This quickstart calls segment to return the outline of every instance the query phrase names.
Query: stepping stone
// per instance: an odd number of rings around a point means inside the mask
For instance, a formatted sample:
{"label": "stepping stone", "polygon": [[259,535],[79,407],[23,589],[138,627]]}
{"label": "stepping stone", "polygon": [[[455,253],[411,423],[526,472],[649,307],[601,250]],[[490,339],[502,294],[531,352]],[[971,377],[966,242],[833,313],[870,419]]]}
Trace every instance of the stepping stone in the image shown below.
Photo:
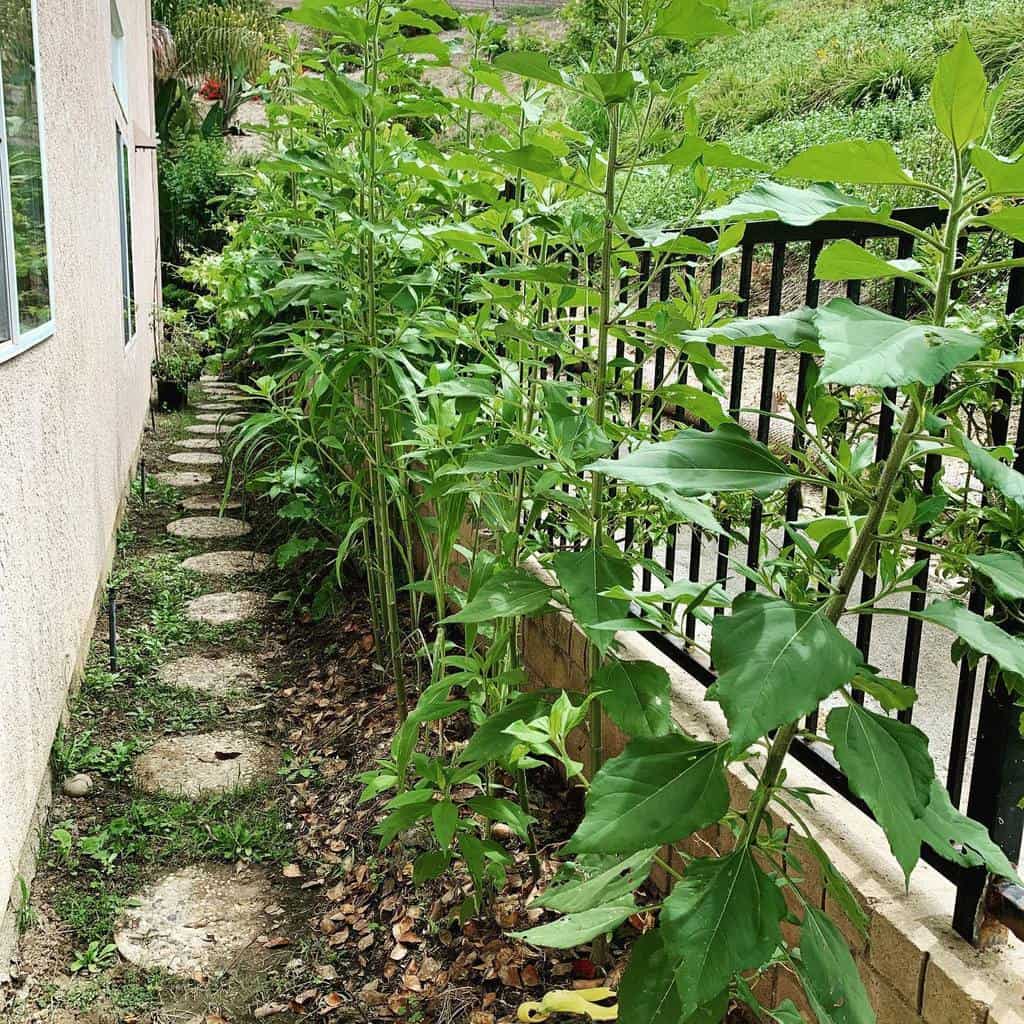
{"label": "stepping stone", "polygon": [[[196,495],[185,499],[181,503],[184,509],[190,511],[210,511],[219,513],[222,508],[222,498],[215,495]],[[223,504],[223,511],[236,511],[241,509],[241,502],[232,499]]]}
{"label": "stepping stone", "polygon": [[270,563],[269,556],[260,552],[241,550],[225,550],[201,554],[184,560],[181,564],[183,568],[207,575],[222,576],[262,572]]}
{"label": "stepping stone", "polygon": [[195,407],[201,412],[212,412],[223,411],[228,412],[233,411],[237,411],[241,408],[241,403],[234,401],[228,401],[223,401],[200,404]]}
{"label": "stepping stone", "polygon": [[217,435],[229,433],[232,429],[230,425],[224,424],[199,423],[186,427],[186,431],[193,434],[206,435]]}
{"label": "stepping stone", "polygon": [[180,440],[174,443],[179,447],[194,450],[212,450],[219,451],[221,446],[219,441],[215,438],[196,437],[198,438],[188,438]]}
{"label": "stepping stone", "polygon": [[273,775],[279,759],[276,749],[262,740],[239,730],[227,730],[209,733],[166,737],[158,741],[134,760],[132,773],[133,785],[146,793],[165,793],[193,799],[211,793],[226,793],[250,787],[254,783]]}
{"label": "stepping stone", "polygon": [[193,516],[172,521],[166,525],[167,532],[173,535],[189,539],[204,540],[237,537],[247,535],[251,530],[251,525],[241,520],[229,517],[209,516]]}
{"label": "stepping stone", "polygon": [[217,423],[221,422],[228,423],[235,423],[240,422],[246,418],[244,414],[238,413],[230,413],[226,412],[222,413],[208,412],[201,413],[196,416],[197,421]]}
{"label": "stepping stone", "polygon": [[234,655],[212,658],[199,655],[191,655],[162,664],[157,674],[159,680],[166,685],[180,687],[215,696],[224,696],[231,693],[248,690],[259,683],[262,677],[255,663],[249,659]]}
{"label": "stepping stone", "polygon": [[207,473],[180,471],[160,472],[154,474],[154,479],[164,484],[176,487],[192,487],[208,485],[212,483],[212,476]]}
{"label": "stepping stone", "polygon": [[185,465],[223,465],[223,459],[220,455],[209,452],[176,452],[168,455],[168,461],[178,464]]}
{"label": "stepping stone", "polygon": [[186,616],[191,620],[217,626],[241,622],[254,618],[266,608],[267,600],[264,594],[252,591],[235,591],[202,595],[186,603]]}
{"label": "stepping stone", "polygon": [[233,865],[202,864],[190,866],[165,875],[147,888],[121,914],[115,925],[114,940],[118,950],[127,961],[147,970],[162,969],[174,975],[202,977],[227,968],[262,936],[272,931],[275,922],[267,911],[276,907],[276,898],[266,871],[255,867],[239,870]]}

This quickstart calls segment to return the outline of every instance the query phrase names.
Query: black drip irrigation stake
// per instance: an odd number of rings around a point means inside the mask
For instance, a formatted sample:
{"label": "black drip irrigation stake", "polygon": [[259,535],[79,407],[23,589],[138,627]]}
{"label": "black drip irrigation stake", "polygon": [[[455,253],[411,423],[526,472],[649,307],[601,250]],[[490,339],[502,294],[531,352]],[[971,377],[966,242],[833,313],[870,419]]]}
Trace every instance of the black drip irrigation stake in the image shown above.
{"label": "black drip irrigation stake", "polygon": [[140,460],[140,482],[141,500],[144,506],[147,501],[147,480],[146,461],[144,457]]}
{"label": "black drip irrigation stake", "polygon": [[108,602],[108,636],[109,658],[109,668],[111,673],[118,673],[117,632],[117,595],[116,588],[112,586],[107,590]]}

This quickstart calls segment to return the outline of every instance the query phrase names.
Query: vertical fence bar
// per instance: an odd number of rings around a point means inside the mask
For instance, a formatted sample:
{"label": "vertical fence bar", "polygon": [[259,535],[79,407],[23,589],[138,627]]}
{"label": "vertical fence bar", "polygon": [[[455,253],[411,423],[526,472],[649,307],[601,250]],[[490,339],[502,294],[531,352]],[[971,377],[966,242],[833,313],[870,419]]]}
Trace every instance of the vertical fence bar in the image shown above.
{"label": "vertical fence bar", "polygon": [[[632,389],[630,399],[630,426],[634,431],[640,423],[642,411],[642,395],[645,355],[645,350],[642,345],[634,344],[634,369],[632,377]],[[639,277],[641,285],[637,298],[637,309],[644,309],[648,306],[649,294],[648,279],[650,274],[651,254],[648,249],[640,252],[639,269]],[[627,550],[632,545],[636,528],[636,517],[627,516],[624,533],[624,546]]]}

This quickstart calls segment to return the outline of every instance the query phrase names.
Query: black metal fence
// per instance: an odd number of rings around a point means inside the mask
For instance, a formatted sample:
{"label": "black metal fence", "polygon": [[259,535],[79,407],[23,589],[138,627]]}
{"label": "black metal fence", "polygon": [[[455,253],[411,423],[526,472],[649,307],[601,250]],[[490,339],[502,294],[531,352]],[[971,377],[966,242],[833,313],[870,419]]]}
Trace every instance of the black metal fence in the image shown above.
{"label": "black metal fence", "polygon": [[[919,702],[898,714],[904,722],[914,721],[930,738],[933,755],[953,804],[983,823],[1013,862],[1020,857],[1024,812],[1016,805],[1024,793],[1024,744],[1017,725],[1020,711],[987,662],[974,665],[966,657],[953,664],[951,637],[915,618],[861,614],[844,626],[867,660],[908,686],[919,686]],[[656,257],[637,241],[637,272],[631,281],[623,282],[621,300],[642,309],[671,295],[679,274],[703,274],[712,289],[723,287],[737,295],[739,315],[776,314],[804,304],[815,306],[832,292],[906,318],[915,298],[908,280],[823,286],[814,276],[817,257],[830,240],[850,239],[904,260],[914,255],[916,238],[899,230],[857,222],[827,221],[800,228],[773,221],[749,223],[736,258],[704,267],[694,261],[666,265],[651,277]],[[707,584],[729,578],[729,560],[739,554],[750,568],[759,564],[763,545],[799,519],[809,495],[793,486],[780,516],[755,499],[744,522],[731,524],[746,529],[745,549],[736,552],[736,533],[715,537],[692,525],[673,525],[660,540],[644,540],[643,556],[659,563],[668,579]],[[716,354],[728,368],[728,411],[762,442],[770,442],[777,426],[770,413],[783,400],[801,408],[814,358],[810,355],[730,346]],[[620,339],[615,350],[620,386],[619,416],[635,425],[647,414],[652,433],[679,414],[661,402],[644,414],[639,396],[645,387],[666,385],[669,371],[685,384],[689,368],[662,348],[633,347]],[[983,869],[964,868],[924,847],[924,858],[957,886],[954,927],[973,941],[986,877]],[[988,419],[988,444],[1015,446],[1017,469],[1024,468],[1024,407],[1009,375],[999,377],[997,410]],[[799,740],[792,750],[796,758],[865,812],[826,746]],[[900,607],[913,612],[922,610],[936,587],[927,537],[930,523],[917,527],[915,591]],[[666,635],[646,635],[703,685],[714,683],[714,672],[687,643]],[[893,390],[871,416],[875,460],[883,460],[891,448],[896,394]],[[1006,272],[997,284],[1007,313],[1024,306],[1024,270]],[[945,216],[938,207],[899,210],[894,218],[916,229],[934,228]],[[950,467],[934,452],[926,457],[923,474],[924,491],[935,494]],[[626,518],[618,537],[629,548],[643,532],[635,519]],[[875,576],[864,574],[857,583],[859,603],[870,601],[876,594]],[[818,509],[830,514],[839,508],[836,493],[817,495]],[[969,608],[983,614],[986,597],[976,584],[970,588]],[[702,627],[692,614],[682,623],[684,636],[692,641]],[[695,228],[689,233],[707,242],[715,237],[711,228]],[[804,440],[791,429],[783,443],[800,448]],[[756,583],[744,578],[732,586],[751,590]],[[1014,243],[1013,256],[1024,257],[1024,244]],[[991,244],[981,235],[963,246]],[[649,588],[653,574],[645,569],[641,583]],[[806,722],[811,731],[818,726],[817,711]],[[947,395],[945,384],[936,387],[939,400]],[[986,500],[979,487],[972,500]]]}

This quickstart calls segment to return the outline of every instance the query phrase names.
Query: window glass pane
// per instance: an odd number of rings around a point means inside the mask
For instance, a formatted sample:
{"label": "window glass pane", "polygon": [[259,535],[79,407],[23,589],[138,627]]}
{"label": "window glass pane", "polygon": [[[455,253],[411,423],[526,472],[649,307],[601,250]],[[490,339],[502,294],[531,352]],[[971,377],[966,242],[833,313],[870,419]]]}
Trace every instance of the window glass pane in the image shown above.
{"label": "window glass pane", "polygon": [[116,130],[118,150],[118,173],[122,279],[124,338],[126,345],[135,334],[135,302],[130,179],[129,149],[119,126]]}
{"label": "window glass pane", "polygon": [[35,71],[31,0],[12,0],[4,6],[4,17],[0,25],[0,66],[2,77],[14,236],[16,287],[18,302],[20,331],[24,333],[49,321],[51,317],[46,245],[44,199],[39,110]]}

